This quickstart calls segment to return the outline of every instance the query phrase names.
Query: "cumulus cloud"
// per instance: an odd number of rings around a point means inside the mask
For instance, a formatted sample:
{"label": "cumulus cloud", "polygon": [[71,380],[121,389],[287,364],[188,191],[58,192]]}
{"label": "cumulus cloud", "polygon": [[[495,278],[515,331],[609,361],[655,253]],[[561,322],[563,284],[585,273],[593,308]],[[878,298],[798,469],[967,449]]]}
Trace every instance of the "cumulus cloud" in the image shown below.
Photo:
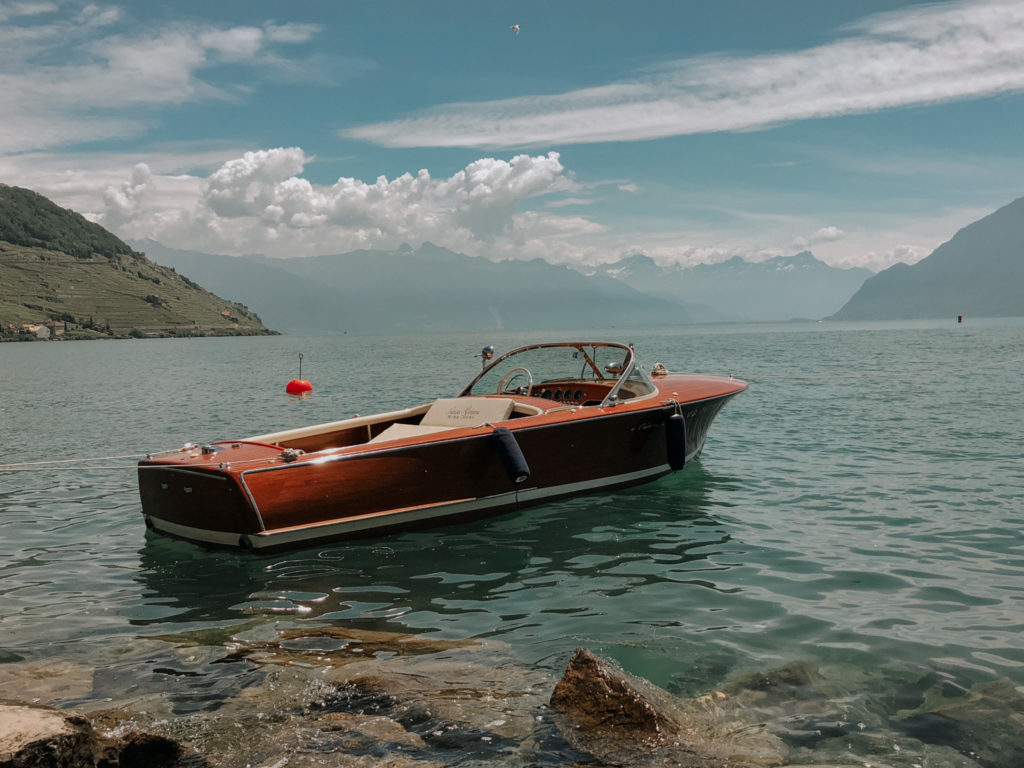
{"label": "cumulus cloud", "polygon": [[842,238],[845,234],[840,228],[833,226],[828,226],[819,229],[812,238],[812,242],[824,242],[837,240]]}
{"label": "cumulus cloud", "polygon": [[444,106],[400,120],[366,125],[342,131],[344,136],[391,147],[443,146],[506,147],[655,139],[669,136],[758,129],[796,120],[872,112],[895,107],[940,103],[1024,90],[1024,4],[1016,0],[983,0],[953,4],[922,5],[870,18],[835,41],[807,50],[751,56],[715,56],[679,60],[621,82],[566,93]]}
{"label": "cumulus cloud", "polygon": [[517,207],[528,198],[567,188],[567,179],[557,153],[534,157],[522,154],[507,161],[490,158],[477,160],[447,179],[433,179],[425,169],[390,180],[382,176],[372,183],[342,176],[330,187],[318,186],[299,176],[308,159],[300,148],[281,148],[248,153],[228,162],[210,176],[201,201],[202,207],[218,217],[255,217],[271,225],[301,229],[324,226],[346,227],[379,233],[380,240],[415,237],[417,232],[439,233],[446,228],[466,231],[473,239],[487,240],[507,231],[514,224]]}
{"label": "cumulus cloud", "polygon": [[818,229],[814,234],[809,237],[798,237],[794,239],[793,244],[795,248],[806,249],[818,244],[832,242],[843,239],[846,234],[843,230],[835,226],[826,226]]}
{"label": "cumulus cloud", "polygon": [[134,218],[140,211],[147,191],[153,187],[153,175],[149,167],[144,163],[138,163],[133,169],[129,179],[117,186],[108,186],[104,191],[103,198],[106,211],[104,218],[104,222],[108,227],[117,228]]}
{"label": "cumulus cloud", "polygon": [[[0,157],[0,178],[12,179],[100,223],[125,238],[158,240],[172,247],[227,254],[261,253],[282,257],[298,257],[368,248],[392,249],[407,241],[415,246],[427,240],[462,253],[494,259],[543,259],[557,264],[592,265],[614,261],[629,253],[645,253],[660,263],[695,264],[722,261],[737,255],[752,260],[795,253],[793,232],[809,232],[806,242],[816,237],[815,256],[835,266],[866,266],[878,270],[896,262],[920,260],[956,230],[991,211],[982,209],[943,210],[928,220],[847,214],[844,229],[807,218],[752,216],[749,225],[724,231],[675,220],[651,227],[651,220],[609,222],[581,213],[587,186],[578,183],[557,154],[479,159],[450,175],[436,178],[426,169],[368,181],[344,176],[327,185],[306,178],[318,160],[296,146],[250,151],[174,144],[159,151],[140,153],[25,153]],[[700,193],[700,205],[708,204],[707,192]],[[721,210],[735,217],[743,212]],[[603,184],[614,188],[620,181]]]}
{"label": "cumulus cloud", "polygon": [[855,261],[838,262],[840,266],[863,266],[878,272],[899,263],[913,264],[930,255],[934,248],[917,245],[904,244],[890,249],[878,251],[868,250],[858,255]]}
{"label": "cumulus cloud", "polygon": [[[304,177],[307,165],[315,160],[297,146],[246,152],[221,164],[204,179],[155,176],[146,163],[136,164],[127,180],[104,187],[101,208],[92,216],[125,237],[150,237],[180,247],[235,253],[259,251],[288,257],[365,248],[393,248],[404,242],[420,243],[427,240],[473,255],[524,258],[552,255],[551,242],[600,232],[604,228],[586,218],[523,210],[527,200],[573,189],[575,184],[556,153],[535,156],[519,155],[510,159],[480,158],[448,177],[434,179],[426,168],[391,179],[382,176],[371,182],[344,176],[331,185],[316,184]],[[164,194],[181,194],[186,188],[194,192],[187,204],[159,205]],[[563,258],[570,258],[569,250],[561,250]]]}

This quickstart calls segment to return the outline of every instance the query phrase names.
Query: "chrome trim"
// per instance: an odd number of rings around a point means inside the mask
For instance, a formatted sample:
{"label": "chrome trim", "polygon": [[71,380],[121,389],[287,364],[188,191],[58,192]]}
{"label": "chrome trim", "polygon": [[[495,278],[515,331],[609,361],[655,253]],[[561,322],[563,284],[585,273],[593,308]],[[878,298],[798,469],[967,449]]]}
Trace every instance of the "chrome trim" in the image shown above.
{"label": "chrome trim", "polygon": [[239,484],[248,499],[251,508],[255,515],[259,525],[260,531],[266,531],[266,526],[258,505],[251,491],[245,481],[244,471],[239,474],[238,478]]}
{"label": "chrome trim", "polygon": [[[632,360],[635,356],[635,351],[629,345],[613,342],[573,341],[575,342],[548,342],[528,345],[516,348],[504,353],[487,366],[459,392],[459,396],[469,396],[472,392],[473,387],[493,368],[499,365],[508,358],[517,354],[537,349],[565,347],[570,348],[575,347],[585,352],[584,347],[606,347],[620,349],[627,352]],[[601,372],[587,356],[588,362],[599,377],[604,377]]]}
{"label": "chrome trim", "polygon": [[[636,366],[636,357],[634,349],[628,346],[629,352],[626,367],[620,372],[616,382],[602,401],[599,407],[608,407],[618,400],[618,393],[626,380]],[[657,391],[657,388],[649,381],[652,390]]]}
{"label": "chrome trim", "polygon": [[214,531],[170,522],[151,515],[146,519],[153,530],[191,541],[195,541],[229,547],[238,548],[240,539],[244,535],[237,532]]}

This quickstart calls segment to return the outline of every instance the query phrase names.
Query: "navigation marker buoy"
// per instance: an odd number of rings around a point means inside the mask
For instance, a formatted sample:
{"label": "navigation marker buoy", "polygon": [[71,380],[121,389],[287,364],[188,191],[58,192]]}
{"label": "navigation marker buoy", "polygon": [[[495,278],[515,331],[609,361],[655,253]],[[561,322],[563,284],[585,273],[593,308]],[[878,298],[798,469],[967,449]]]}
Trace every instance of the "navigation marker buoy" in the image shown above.
{"label": "navigation marker buoy", "polygon": [[291,395],[295,395],[300,396],[312,392],[313,387],[309,381],[301,378],[302,374],[302,364],[303,354],[299,352],[299,378],[289,381],[286,387],[286,392]]}

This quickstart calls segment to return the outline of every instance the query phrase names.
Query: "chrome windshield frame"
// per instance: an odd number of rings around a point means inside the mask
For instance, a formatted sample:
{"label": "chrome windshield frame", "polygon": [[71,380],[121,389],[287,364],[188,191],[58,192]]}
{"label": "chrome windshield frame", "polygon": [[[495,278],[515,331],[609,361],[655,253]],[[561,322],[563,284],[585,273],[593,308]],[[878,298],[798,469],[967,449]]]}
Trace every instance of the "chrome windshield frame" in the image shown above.
{"label": "chrome windshield frame", "polygon": [[629,378],[636,366],[636,355],[631,344],[628,347],[630,353],[627,358],[627,362],[614,385],[601,403],[601,407],[605,407],[612,404],[618,400],[618,395],[619,391],[623,385]]}
{"label": "chrome windshield frame", "polygon": [[[615,382],[599,406],[604,407],[616,401],[619,391],[636,367],[636,356],[632,345],[610,342],[574,341],[572,342],[548,342],[524,346],[509,351],[497,357],[489,364],[460,392],[458,396],[469,396],[477,383],[496,367],[516,356],[534,350],[548,348],[565,348],[578,350],[598,378],[612,380],[613,376]],[[586,347],[596,348],[601,347],[619,350],[624,353],[625,363],[620,372],[614,374],[601,371],[587,352]]]}

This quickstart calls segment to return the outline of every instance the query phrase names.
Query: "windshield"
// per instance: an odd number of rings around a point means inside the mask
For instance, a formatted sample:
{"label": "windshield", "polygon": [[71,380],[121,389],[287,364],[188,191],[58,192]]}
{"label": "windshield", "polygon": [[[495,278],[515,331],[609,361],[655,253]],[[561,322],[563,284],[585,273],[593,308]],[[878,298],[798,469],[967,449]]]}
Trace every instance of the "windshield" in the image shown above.
{"label": "windshield", "polygon": [[646,378],[638,371],[633,371],[633,350],[625,345],[606,343],[561,343],[536,345],[517,349],[502,356],[465,388],[461,395],[478,395],[515,392],[537,394],[540,385],[558,383],[605,383],[608,387],[608,393],[612,395],[612,388],[623,374],[632,373],[631,380],[636,376]]}

